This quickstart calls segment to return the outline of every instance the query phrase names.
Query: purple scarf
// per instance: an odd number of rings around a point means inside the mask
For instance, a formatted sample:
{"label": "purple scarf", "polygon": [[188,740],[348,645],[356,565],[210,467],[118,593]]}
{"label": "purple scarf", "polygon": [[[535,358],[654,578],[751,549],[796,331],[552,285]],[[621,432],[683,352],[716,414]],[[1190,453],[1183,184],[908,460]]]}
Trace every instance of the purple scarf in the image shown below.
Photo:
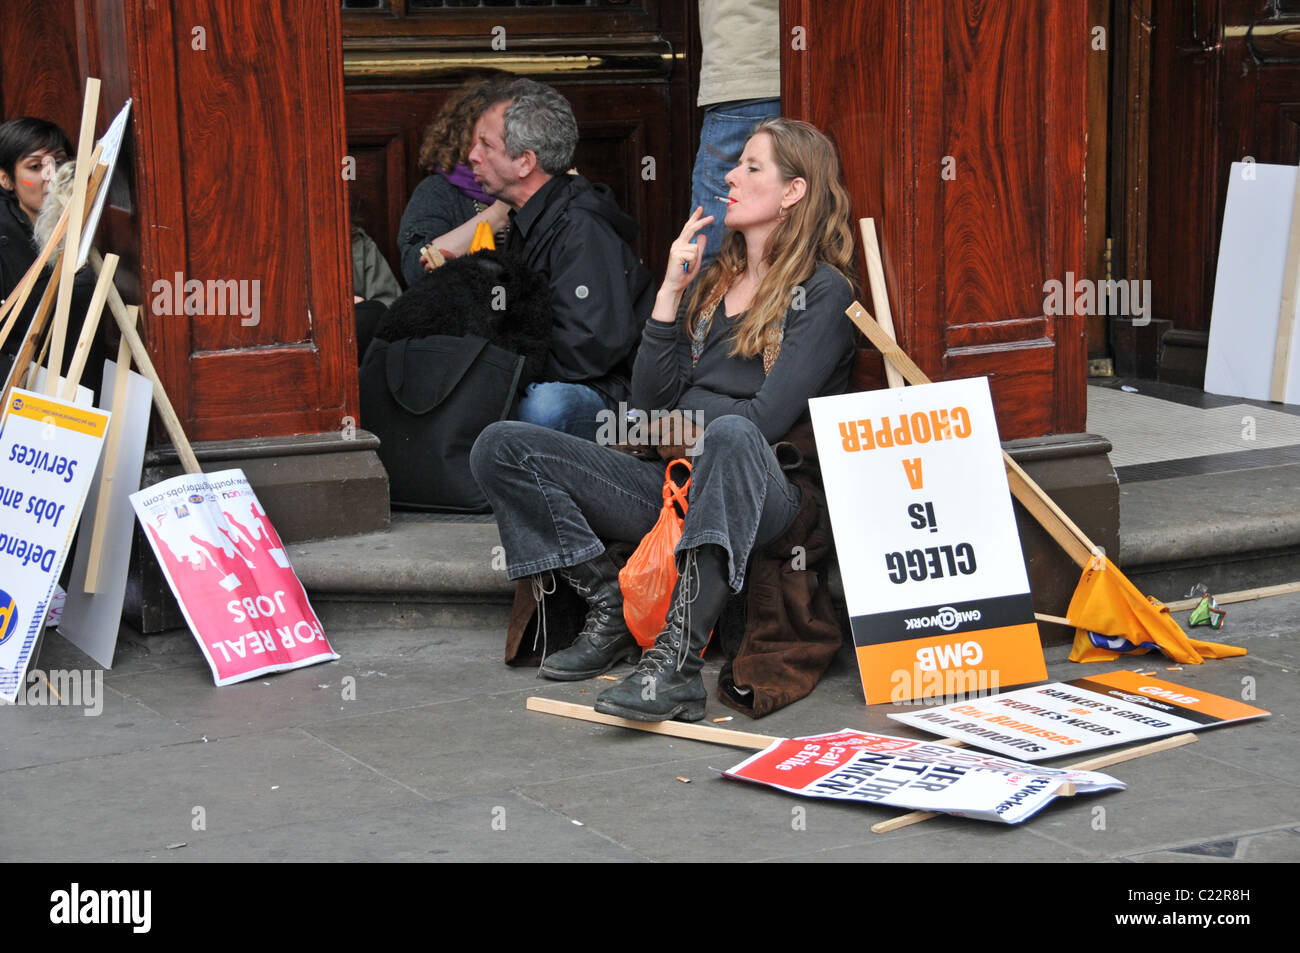
{"label": "purple scarf", "polygon": [[438,169],[438,174],[442,175],[451,184],[468,197],[485,205],[491,205],[496,200],[483,191],[475,179],[471,168],[463,164],[458,163],[450,173]]}

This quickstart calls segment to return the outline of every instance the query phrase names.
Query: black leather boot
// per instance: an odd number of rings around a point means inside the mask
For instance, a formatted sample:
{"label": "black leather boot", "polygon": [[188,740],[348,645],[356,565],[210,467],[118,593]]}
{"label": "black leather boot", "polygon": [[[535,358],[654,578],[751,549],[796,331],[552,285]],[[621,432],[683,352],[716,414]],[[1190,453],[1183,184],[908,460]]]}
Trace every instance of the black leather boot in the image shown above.
{"label": "black leather boot", "polygon": [[702,656],[713,628],[724,609],[730,594],[727,553],[720,546],[706,545],[686,553],[683,571],[675,588],[665,624],[653,647],[645,652],[633,673],[618,685],[603,692],[594,703],[597,711],[639,721],[681,720],[691,722],[702,720],[705,715],[707,694],[701,676]]}
{"label": "black leather boot", "polygon": [[554,680],[582,680],[600,675],[619,661],[636,661],[641,652],[625,623],[617,567],[606,552],[588,562],[556,571],[588,602],[589,608],[582,631],[569,647],[544,658],[540,670],[541,676]]}

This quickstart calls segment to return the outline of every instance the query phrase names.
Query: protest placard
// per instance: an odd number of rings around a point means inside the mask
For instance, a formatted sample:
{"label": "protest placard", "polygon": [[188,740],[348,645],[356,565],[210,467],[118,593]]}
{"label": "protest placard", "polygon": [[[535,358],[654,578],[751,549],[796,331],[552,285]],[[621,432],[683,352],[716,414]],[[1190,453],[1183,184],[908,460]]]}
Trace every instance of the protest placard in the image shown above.
{"label": "protest placard", "polygon": [[1049,803],[1068,783],[1076,794],[1124,788],[1125,784],[1099,772],[1043,768],[943,745],[845,729],[833,733],[778,741],[724,773],[726,777],[767,785],[797,795],[941,812],[987,821],[1014,824],[1024,821]]}
{"label": "protest placard", "polygon": [[337,659],[300,583],[292,569],[280,539],[242,471],[235,468],[210,474],[195,473],[173,478],[132,494],[130,499],[162,569],[219,686],[271,673]]}
{"label": "protest placard", "polygon": [[[112,667],[126,589],[135,518],[129,495],[139,487],[152,404],[152,386],[147,379],[128,370],[122,383],[123,398],[114,417],[96,475],[91,487],[72,567],[66,603],[58,627],[60,634],[105,668]],[[105,360],[100,402],[106,409],[111,407],[118,388],[118,364]]]}
{"label": "protest placard", "polygon": [[94,474],[111,414],[16,388],[10,392],[0,424],[0,697],[12,702],[20,688],[79,519],[89,484]]}
{"label": "protest placard", "polygon": [[868,704],[990,691],[1047,678],[986,377],[813,399],[809,403],[865,698]]}
{"label": "protest placard", "polygon": [[1234,700],[1128,671],[1119,671],[1065,682],[1059,682],[920,711],[889,715],[902,723],[990,750],[1034,761],[1268,715],[1267,711]]}

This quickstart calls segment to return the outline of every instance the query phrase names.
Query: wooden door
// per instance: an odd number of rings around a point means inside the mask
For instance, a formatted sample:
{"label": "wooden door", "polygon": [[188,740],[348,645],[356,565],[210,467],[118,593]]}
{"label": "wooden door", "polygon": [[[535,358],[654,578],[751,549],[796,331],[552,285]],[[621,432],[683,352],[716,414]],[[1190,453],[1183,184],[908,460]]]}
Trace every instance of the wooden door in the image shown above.
{"label": "wooden door", "polygon": [[856,0],[852,3],[781,0],[783,111],[824,128],[837,141],[856,215],[874,217],[881,227],[886,277],[901,343],[934,380],[988,374],[1003,440],[1083,430],[1085,422],[1086,340],[1083,316],[1047,314],[1045,282],[1084,276],[1085,98],[1089,28],[1086,4],[1009,0],[992,4],[976,0]]}

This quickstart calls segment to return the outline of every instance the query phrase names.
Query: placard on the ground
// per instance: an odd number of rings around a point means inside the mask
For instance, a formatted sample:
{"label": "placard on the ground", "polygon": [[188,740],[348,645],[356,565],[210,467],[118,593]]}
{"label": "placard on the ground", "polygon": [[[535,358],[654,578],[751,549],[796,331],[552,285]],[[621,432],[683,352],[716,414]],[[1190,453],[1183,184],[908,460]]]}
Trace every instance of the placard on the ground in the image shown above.
{"label": "placard on the ground", "polygon": [[945,745],[845,729],[828,734],[779,740],[724,773],[726,777],[762,784],[798,795],[891,806],[913,810],[940,811],[970,818],[1012,824],[1022,822],[1048,804],[1068,781],[1082,794],[1126,787],[1111,776],[1092,771],[1042,768]]}
{"label": "placard on the ground", "polygon": [[1228,698],[1128,671],[1118,671],[1001,694],[889,717],[909,725],[993,751],[1032,761],[1201,729],[1210,726],[1269,715],[1268,711]]}
{"label": "placard on the ground", "polygon": [[130,501],[180,607],[212,671],[215,684],[225,685],[264,675],[337,659],[278,535],[242,470],[231,469],[208,474],[187,474],[166,480],[130,495]]}
{"label": "placard on the ground", "polygon": [[809,402],[866,704],[985,692],[1047,678],[986,377],[813,399]]}
{"label": "placard on the ground", "polygon": [[96,467],[111,414],[16,388],[10,394],[0,424],[0,698],[13,702],[19,691],[37,639],[43,627],[52,592],[59,577]]}

